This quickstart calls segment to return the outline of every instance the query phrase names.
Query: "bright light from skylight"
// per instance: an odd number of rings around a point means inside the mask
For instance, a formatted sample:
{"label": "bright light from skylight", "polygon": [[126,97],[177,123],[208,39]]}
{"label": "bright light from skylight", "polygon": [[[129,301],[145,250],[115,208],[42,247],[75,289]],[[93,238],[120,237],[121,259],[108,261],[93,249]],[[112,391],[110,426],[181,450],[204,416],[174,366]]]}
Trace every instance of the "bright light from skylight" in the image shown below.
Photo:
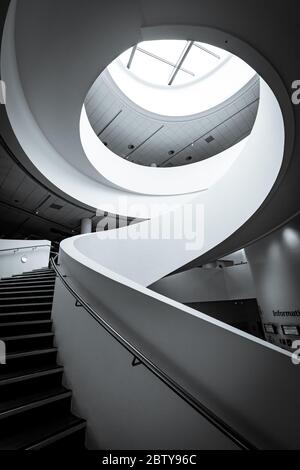
{"label": "bright light from skylight", "polygon": [[[140,79],[153,85],[165,86],[170,85],[182,85],[203,77],[211,73],[229,59],[230,55],[228,52],[212,46],[196,42],[177,40],[163,40],[158,41],[148,41],[140,43],[134,48],[129,49],[119,57],[120,62]],[[169,83],[174,76],[172,83]]]}
{"label": "bright light from skylight", "polygon": [[254,70],[242,60],[236,56],[224,50],[211,45],[193,41],[175,40],[143,41],[122,54],[108,66],[108,71],[111,77],[120,90],[133,102],[142,108],[156,114],[168,116],[183,116],[201,113],[223,103],[243,88],[256,74]]}

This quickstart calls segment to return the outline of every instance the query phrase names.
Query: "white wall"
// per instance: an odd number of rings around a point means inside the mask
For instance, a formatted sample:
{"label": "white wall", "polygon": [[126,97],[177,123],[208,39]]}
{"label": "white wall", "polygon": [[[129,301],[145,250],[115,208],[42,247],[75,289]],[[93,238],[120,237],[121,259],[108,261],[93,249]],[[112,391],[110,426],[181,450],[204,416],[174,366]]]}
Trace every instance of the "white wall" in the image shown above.
{"label": "white wall", "polygon": [[244,264],[221,269],[217,268],[195,268],[185,272],[166,277],[157,282],[151,286],[152,290],[182,303],[221,301],[244,299],[251,299],[256,297],[256,294],[252,277],[248,264]]}
{"label": "white wall", "polygon": [[262,321],[265,323],[271,323],[276,325],[279,333],[275,335],[267,335],[268,340],[276,344],[283,339],[291,339],[292,341],[300,338],[284,336],[281,325],[298,325],[300,330],[300,291],[299,287],[300,277],[300,215],[284,227],[246,249],[246,252],[252,272],[257,291],[257,296],[261,311]]}
{"label": "white wall", "polygon": [[[68,281],[115,328],[124,336],[130,340],[163,369],[217,414],[262,448],[299,448],[300,420],[300,409],[298,405],[298,392],[300,385],[299,369],[292,364],[290,354],[275,347],[142,287],[129,282],[123,284],[88,268],[62,252],[61,262]],[[104,334],[101,329],[82,308],[75,308],[75,300],[57,284],[55,291],[53,315],[57,342],[66,372],[67,383],[73,388],[76,412],[88,419],[89,441],[103,449],[170,448],[223,448],[227,444],[207,426],[161,386],[142,368],[130,368],[131,357]],[[285,400],[284,413],[280,412],[283,396],[289,399]]]}
{"label": "white wall", "polygon": [[[36,269],[47,267],[49,262],[51,242],[46,240],[33,241],[31,240],[0,240],[0,277],[7,277]],[[27,258],[27,263],[22,263],[21,259],[23,257]],[[9,250],[11,249],[16,249],[17,251],[2,251],[1,250]],[[24,247],[35,247],[33,248],[22,248]],[[48,245],[42,247],[40,245]]]}
{"label": "white wall", "polygon": [[236,449],[232,444],[149,372],[145,368],[140,366],[133,368],[131,364],[133,357],[114,340],[81,308],[76,308],[74,299],[57,280],[55,291],[53,314],[56,339],[59,349],[59,359],[65,366],[65,385],[73,390],[73,412],[87,419],[87,448],[92,449],[118,450],[155,449]]}

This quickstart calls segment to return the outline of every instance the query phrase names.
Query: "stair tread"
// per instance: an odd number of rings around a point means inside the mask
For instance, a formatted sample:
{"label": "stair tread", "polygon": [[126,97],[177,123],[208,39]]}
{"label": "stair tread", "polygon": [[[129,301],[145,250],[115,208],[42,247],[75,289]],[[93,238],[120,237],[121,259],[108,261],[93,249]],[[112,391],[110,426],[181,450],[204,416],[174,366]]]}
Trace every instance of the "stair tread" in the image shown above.
{"label": "stair tread", "polygon": [[0,321],[0,328],[3,327],[23,326],[32,325],[41,325],[52,324],[52,320],[39,320],[35,321],[23,321],[17,322],[1,323]]}
{"label": "stair tread", "polygon": [[15,341],[23,339],[32,339],[37,338],[54,336],[54,333],[52,332],[48,332],[46,333],[25,334],[17,335],[5,337],[0,337],[1,340],[5,342],[11,341]]}
{"label": "stair tread", "polygon": [[48,267],[43,267],[45,268],[35,269],[31,271],[24,272],[22,273],[27,273],[42,272],[53,272],[53,269]]}
{"label": "stair tread", "polygon": [[72,414],[70,409],[72,396],[72,392],[64,387],[61,382],[64,368],[56,363],[58,350],[53,344],[54,334],[51,330],[52,323],[51,314],[56,276],[54,271],[48,268],[33,271],[8,278],[3,278],[0,282],[0,337],[7,345],[6,365],[0,368],[0,421],[3,425],[0,435],[0,450],[35,450],[50,447],[54,444],[75,446],[83,444],[86,421]]}
{"label": "stair tread", "polygon": [[17,352],[9,353],[6,356],[7,361],[18,358],[30,356],[45,354],[57,352],[58,351],[56,347],[50,347],[46,348],[42,348],[30,350],[21,350]]}
{"label": "stair tread", "polygon": [[[9,278],[12,278],[32,278],[40,278],[51,277],[55,277],[55,272],[50,272],[52,273],[38,273],[20,274],[14,275]],[[7,279],[6,277],[5,279]]]}
{"label": "stair tread", "polygon": [[[36,294],[34,293],[40,294],[53,293],[54,291],[54,285],[52,289],[46,288],[42,289],[28,290],[24,291],[23,289],[11,288],[9,288],[9,292],[3,292],[0,288],[0,293],[2,292],[3,295],[18,293],[20,293],[21,294],[26,292],[27,294],[31,293]],[[2,289],[6,291],[8,289]]]}
{"label": "stair tread", "polygon": [[[53,295],[35,295],[37,296],[32,296],[18,297],[18,300],[23,300],[40,299],[48,299],[53,297]],[[11,300],[11,297],[1,297],[0,300],[3,301]]]}
{"label": "stair tread", "polygon": [[11,399],[0,402],[0,419],[7,417],[13,413],[17,414],[18,413],[24,411],[24,407],[29,407],[32,405],[42,405],[43,401],[53,398],[58,398],[67,397],[71,396],[72,392],[64,387],[62,386],[57,386],[44,391],[34,392],[31,391],[24,393],[24,391],[22,392],[22,396],[17,398],[15,396]]}
{"label": "stair tread", "polygon": [[13,276],[9,278],[1,278],[6,280],[8,279],[16,280],[18,279],[23,280],[27,280],[34,279],[32,280],[38,279],[42,279],[40,280],[47,279],[51,279],[56,277],[56,274],[44,274],[40,275],[35,274],[37,275],[19,275]]}
{"label": "stair tread", "polygon": [[[0,308],[9,307],[26,307],[34,305],[52,305],[52,302],[31,302],[33,303],[17,304],[8,304],[0,305]],[[0,312],[1,313],[6,313],[4,312]]]}
{"label": "stair tread", "polygon": [[55,365],[51,366],[41,366],[33,368],[24,369],[17,371],[11,372],[7,374],[0,375],[0,386],[7,383],[11,382],[15,382],[25,380],[32,377],[37,377],[41,375],[63,372],[64,368],[61,366]]}
{"label": "stair tread", "polygon": [[14,312],[10,312],[4,313],[6,312],[0,312],[0,319],[2,314],[4,316],[12,315],[10,316],[17,315],[25,315],[39,313],[51,313],[51,309],[47,310],[35,310],[31,311],[17,312],[19,311]]}
{"label": "stair tread", "polygon": [[30,277],[26,276],[28,277],[19,278],[15,277],[5,278],[1,278],[1,282],[16,282],[21,281],[28,282],[33,281],[31,282],[38,281],[52,281],[57,276],[50,276],[50,278],[44,276],[40,277]]}
{"label": "stair tread", "polygon": [[29,422],[26,428],[26,433],[22,432],[22,430],[16,430],[14,436],[4,439],[0,439],[0,450],[25,450],[31,447],[33,447],[53,437],[55,440],[55,436],[66,431],[79,428],[84,428],[86,424],[84,420],[70,413],[69,415],[49,418],[46,422],[44,421],[38,424],[36,423],[30,424]]}

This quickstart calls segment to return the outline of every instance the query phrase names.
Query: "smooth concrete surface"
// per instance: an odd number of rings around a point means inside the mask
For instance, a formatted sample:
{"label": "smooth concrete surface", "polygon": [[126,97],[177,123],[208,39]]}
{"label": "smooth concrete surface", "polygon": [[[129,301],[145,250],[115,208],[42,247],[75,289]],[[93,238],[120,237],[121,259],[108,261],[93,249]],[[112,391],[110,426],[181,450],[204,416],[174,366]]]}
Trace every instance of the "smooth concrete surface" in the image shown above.
{"label": "smooth concrete surface", "polygon": [[115,341],[81,308],[76,308],[74,299],[62,286],[57,280],[55,292],[53,314],[56,341],[59,348],[59,360],[65,367],[65,385],[73,390],[73,412],[87,419],[87,449],[103,450],[172,449],[214,449],[235,450],[235,446],[217,430],[194,411],[148,371],[143,366],[131,367],[133,357],[128,353]]}
{"label": "smooth concrete surface", "polygon": [[[164,370],[227,422],[237,429],[261,449],[284,449],[299,448],[300,414],[298,403],[298,391],[300,384],[299,369],[293,364],[289,353],[153,292],[128,281],[123,283],[95,272],[62,252],[60,261],[68,281],[117,331],[139,348]],[[66,368],[68,381],[72,387],[79,411],[83,416],[91,419],[89,429],[95,441],[102,447],[131,447],[147,445],[159,446],[158,428],[149,424],[147,411],[148,402],[143,399],[145,388],[136,396],[136,384],[127,370],[120,372],[123,363],[103,337],[97,324],[82,308],[73,309],[76,301],[57,285],[54,302],[54,321],[56,336],[62,360]],[[195,440],[187,442],[183,436],[179,441],[175,438],[174,446],[195,446]],[[164,423],[170,433],[177,421],[177,414],[174,407],[173,421]],[[131,416],[127,411],[135,409],[129,398],[131,393],[138,411]],[[145,416],[146,428],[133,425],[140,419],[139,424]],[[217,439],[208,446],[219,449],[221,442]],[[170,439],[165,444],[165,427],[160,445],[171,445]],[[201,434],[199,441],[199,449],[203,438],[203,448],[209,445]],[[130,356],[123,352],[123,359],[130,364]],[[155,397],[156,404],[162,399],[159,392]],[[150,385],[144,374],[141,383],[145,380],[145,387]],[[284,413],[282,409],[282,397],[289,397],[284,403]],[[110,386],[112,376],[116,382],[115,388]],[[178,418],[182,409],[178,407]],[[145,374],[139,368],[137,373]],[[164,405],[159,409],[164,413]]]}
{"label": "smooth concrete surface", "polygon": [[[268,341],[291,349],[289,343],[300,339],[300,290],[299,286],[300,278],[300,216],[298,216],[285,226],[271,235],[247,248],[246,252],[252,272],[257,292],[257,297],[260,308],[263,323],[268,324],[274,324],[277,330],[276,334],[267,334]],[[281,326],[296,326],[299,328],[299,335],[285,335]],[[281,340],[288,341],[289,345],[280,343]]]}
{"label": "smooth concrete surface", "polygon": [[[257,118],[252,132],[240,155],[223,178],[207,191],[185,196],[186,202],[181,204],[174,202],[173,206],[164,206],[163,199],[158,197],[156,203],[158,214],[147,221],[114,231],[93,234],[64,241],[62,249],[73,251],[73,256],[97,270],[103,268],[143,285],[149,285],[199,257],[216,246],[221,244],[233,233],[246,223],[261,205],[268,195],[281,169],[285,137],[282,115],[277,101],[269,87],[262,81],[260,102]],[[152,204],[144,205],[145,200],[141,197],[134,210],[141,210],[140,218],[143,212],[153,208]],[[124,192],[124,212],[129,200]],[[255,191],[252,189],[255,180]]]}
{"label": "smooth concrete surface", "polygon": [[250,269],[248,264],[242,264],[229,267],[221,268],[194,268],[190,270],[163,278],[150,286],[152,290],[182,303],[224,301],[256,298],[256,293]]}
{"label": "smooth concrete surface", "polygon": [[[48,267],[51,247],[51,242],[46,240],[33,241],[31,240],[0,240],[0,278],[3,277],[7,277],[36,269]],[[1,250],[9,250],[2,252]],[[34,247],[32,248],[25,248],[27,247]],[[40,246],[42,245],[48,245],[46,246]]]}

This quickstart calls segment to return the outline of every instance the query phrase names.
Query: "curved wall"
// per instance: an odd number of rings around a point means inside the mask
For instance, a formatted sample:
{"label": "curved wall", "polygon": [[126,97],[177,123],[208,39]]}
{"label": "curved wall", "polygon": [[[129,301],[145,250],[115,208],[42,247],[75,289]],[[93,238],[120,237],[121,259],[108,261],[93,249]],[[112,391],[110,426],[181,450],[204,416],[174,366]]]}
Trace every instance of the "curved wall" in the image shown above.
{"label": "curved wall", "polygon": [[[279,230],[251,246],[247,248],[246,253],[252,272],[257,292],[257,296],[261,311],[262,320],[264,324],[269,324],[274,325],[275,329],[274,333],[265,334],[269,342],[292,351],[292,342],[300,339],[300,293],[299,289],[300,271],[300,215]],[[283,326],[295,326],[299,329],[296,333],[289,335],[282,330]]]}

